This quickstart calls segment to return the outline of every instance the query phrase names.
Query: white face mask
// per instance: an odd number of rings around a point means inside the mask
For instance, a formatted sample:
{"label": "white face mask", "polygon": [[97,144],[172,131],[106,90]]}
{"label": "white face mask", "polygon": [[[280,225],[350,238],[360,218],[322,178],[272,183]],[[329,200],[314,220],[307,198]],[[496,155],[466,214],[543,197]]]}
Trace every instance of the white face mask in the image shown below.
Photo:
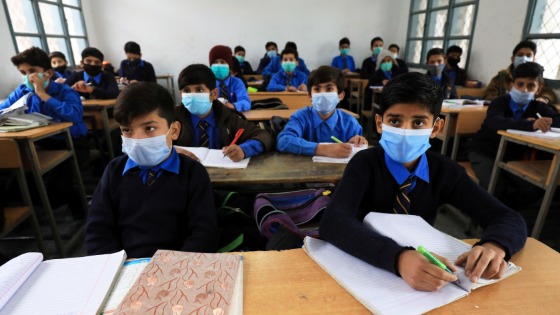
{"label": "white face mask", "polygon": [[169,154],[171,149],[167,144],[166,138],[171,129],[166,133],[168,134],[148,138],[140,139],[126,138],[122,136],[122,152],[126,154],[135,162],[139,165],[149,167],[157,165],[163,161]]}

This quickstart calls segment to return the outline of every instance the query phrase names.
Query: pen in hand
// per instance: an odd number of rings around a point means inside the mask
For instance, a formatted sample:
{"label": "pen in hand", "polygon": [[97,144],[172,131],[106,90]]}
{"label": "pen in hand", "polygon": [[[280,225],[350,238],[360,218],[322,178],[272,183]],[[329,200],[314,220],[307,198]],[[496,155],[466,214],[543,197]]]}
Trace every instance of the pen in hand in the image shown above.
{"label": "pen in hand", "polygon": [[542,118],[544,118],[539,114],[541,113],[536,113],[536,115],[539,119]]}
{"label": "pen in hand", "polygon": [[331,136],[332,141],[333,140],[337,143],[342,144],[343,142],[334,136]]}
{"label": "pen in hand", "polygon": [[[446,265],[434,256],[427,250],[422,246],[418,246],[417,252],[418,251],[419,252],[425,257],[433,264],[449,273],[454,274]],[[458,277],[457,276],[457,280],[453,283],[459,284],[461,283]]]}
{"label": "pen in hand", "polygon": [[[243,134],[244,130],[242,127],[241,129],[239,129],[235,135],[234,139],[232,141],[229,146],[231,146],[235,145],[237,141],[240,137]],[[224,159],[226,156],[226,154],[224,154],[223,157]]]}

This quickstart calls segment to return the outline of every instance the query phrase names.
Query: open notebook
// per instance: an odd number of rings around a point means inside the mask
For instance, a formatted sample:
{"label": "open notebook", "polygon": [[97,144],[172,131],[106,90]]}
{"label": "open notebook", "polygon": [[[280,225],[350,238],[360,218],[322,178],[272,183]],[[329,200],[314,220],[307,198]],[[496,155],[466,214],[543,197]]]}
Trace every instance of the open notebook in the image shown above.
{"label": "open notebook", "polygon": [[126,257],[125,251],[121,251],[113,254],[50,260],[42,262],[43,258],[42,253],[26,253],[15,258],[0,267],[0,315],[59,314],[98,314],[103,303]]}
{"label": "open notebook", "polygon": [[[345,158],[337,158],[322,156],[313,156],[312,158],[313,162],[330,163],[348,163],[355,154],[360,151],[368,148],[368,146],[366,145],[362,145],[360,146],[352,146],[352,152],[349,157]],[[336,144],[334,143],[320,143],[323,144]]]}
{"label": "open notebook", "polygon": [[222,150],[218,149],[210,149],[203,147],[188,147],[176,146],[174,147],[184,149],[189,151],[199,158],[200,162],[206,167],[210,167],[225,168],[233,169],[240,168],[240,169],[247,168],[250,158],[246,158],[238,162],[233,162],[228,156],[224,157]]}
{"label": "open notebook", "polygon": [[[480,279],[477,284],[472,284],[459,267],[457,275],[461,283],[461,287],[451,283],[436,292],[424,292],[413,289],[402,279],[391,273],[373,266],[344,252],[333,245],[324,241],[307,237],[304,241],[304,249],[312,259],[316,262],[342,286],[347,290],[369,310],[376,314],[415,314],[424,313],[464,297],[476,288],[497,282],[521,270],[521,268],[510,262],[503,278],[498,280]],[[472,246],[435,229],[420,217],[412,215],[389,214],[372,212],[367,215],[364,220],[365,225],[383,235],[390,237],[402,246],[412,246],[416,248],[421,245],[429,250],[453,261]]]}
{"label": "open notebook", "polygon": [[543,133],[543,132],[539,130],[535,131],[524,131],[511,129],[507,129],[507,132],[520,135],[529,136],[540,138],[549,139],[560,139],[560,130],[557,128],[551,128],[551,131],[550,131]]}

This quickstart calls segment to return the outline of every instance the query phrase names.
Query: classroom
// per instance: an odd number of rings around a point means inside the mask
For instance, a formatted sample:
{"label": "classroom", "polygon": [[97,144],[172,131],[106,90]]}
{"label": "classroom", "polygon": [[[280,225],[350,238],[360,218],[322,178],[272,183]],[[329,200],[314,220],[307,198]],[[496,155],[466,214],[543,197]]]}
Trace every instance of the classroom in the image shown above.
{"label": "classroom", "polygon": [[[65,284],[76,289],[76,305],[58,306],[56,288],[48,305],[49,311],[115,314],[142,313],[181,314],[195,305],[206,314],[397,314],[500,313],[555,314],[560,307],[560,196],[555,192],[560,178],[560,19],[559,0],[395,0],[308,1],[78,0],[1,0],[0,9],[0,276],[10,279],[0,283],[0,314],[35,313],[30,303],[42,267],[52,262],[52,280],[71,265],[76,279]],[[16,286],[9,282],[26,263],[36,269]],[[193,275],[215,278],[214,289],[195,291],[203,279],[191,281]],[[372,277],[391,289],[362,287],[360,279]],[[411,302],[424,291],[434,291],[422,309]],[[369,215],[387,214],[385,227],[395,223],[395,231],[386,230]],[[392,304],[391,293],[401,287],[408,300]],[[80,295],[91,294],[92,300],[80,306]],[[422,253],[420,243],[435,251]],[[409,224],[413,217],[427,225]],[[146,299],[136,293],[146,289]],[[418,239],[404,237],[407,231]]]}

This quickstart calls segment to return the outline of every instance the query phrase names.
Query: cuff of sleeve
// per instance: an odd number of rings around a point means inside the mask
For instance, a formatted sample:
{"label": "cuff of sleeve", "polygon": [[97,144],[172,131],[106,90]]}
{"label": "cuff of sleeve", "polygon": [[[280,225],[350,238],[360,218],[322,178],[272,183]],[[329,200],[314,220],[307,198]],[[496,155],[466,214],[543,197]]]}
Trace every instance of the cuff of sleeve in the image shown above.
{"label": "cuff of sleeve", "polygon": [[398,263],[400,255],[405,251],[410,250],[415,250],[415,248],[410,246],[405,246],[407,247],[404,247],[396,253],[394,261],[394,272],[396,276],[401,277],[401,276],[398,269]]}
{"label": "cuff of sleeve", "polygon": [[303,149],[303,153],[304,155],[313,156],[315,155],[317,149],[318,143],[311,143],[307,145],[304,145]]}

